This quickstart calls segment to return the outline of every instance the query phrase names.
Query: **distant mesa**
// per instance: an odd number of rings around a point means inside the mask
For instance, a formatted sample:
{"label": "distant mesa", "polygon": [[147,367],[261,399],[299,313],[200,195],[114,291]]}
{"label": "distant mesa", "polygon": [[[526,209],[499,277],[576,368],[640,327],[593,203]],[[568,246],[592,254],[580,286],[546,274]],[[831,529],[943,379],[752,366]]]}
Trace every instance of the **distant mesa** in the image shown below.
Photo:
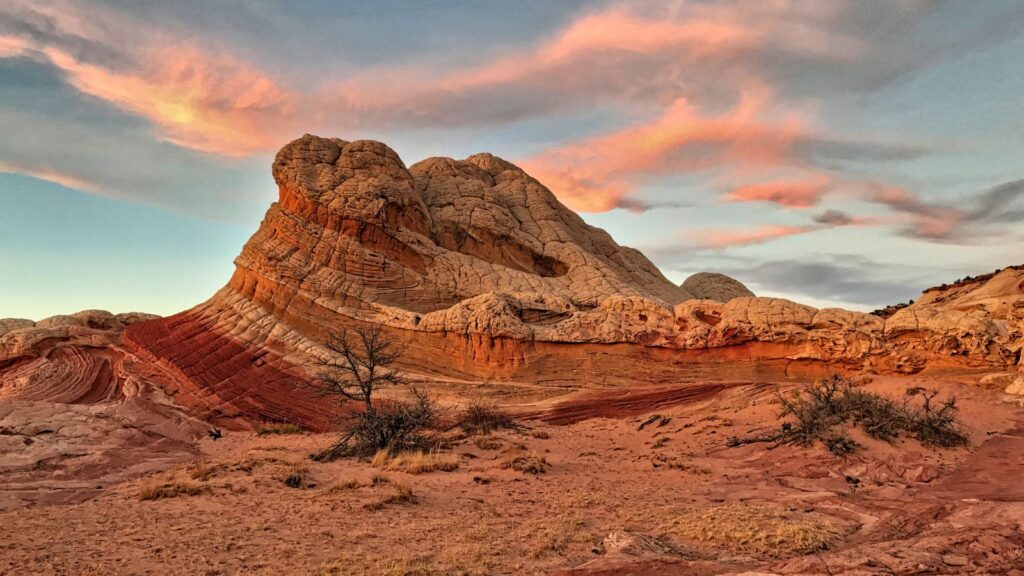
{"label": "distant mesa", "polygon": [[737,298],[756,296],[745,285],[735,279],[723,274],[711,272],[702,272],[691,275],[683,282],[681,287],[698,299],[712,300],[725,303]]}

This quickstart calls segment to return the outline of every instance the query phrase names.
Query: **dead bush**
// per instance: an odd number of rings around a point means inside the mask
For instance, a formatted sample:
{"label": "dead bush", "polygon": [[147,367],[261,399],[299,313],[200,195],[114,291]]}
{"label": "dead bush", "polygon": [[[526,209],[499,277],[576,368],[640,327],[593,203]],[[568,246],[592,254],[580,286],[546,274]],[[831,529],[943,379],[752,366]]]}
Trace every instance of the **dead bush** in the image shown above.
{"label": "dead bush", "polygon": [[516,424],[512,416],[495,405],[473,400],[462,411],[458,421],[459,426],[466,432],[474,434],[486,434],[501,429],[515,428]]}
{"label": "dead bush", "polygon": [[[968,443],[968,439],[956,417],[957,412],[956,399],[951,398],[936,402],[937,390],[931,390],[915,387],[907,390],[908,401],[905,408],[906,428],[911,435],[925,445],[944,447],[955,447],[964,446]],[[920,398],[922,403],[918,406],[914,406],[909,403],[911,398]]]}
{"label": "dead bush", "polygon": [[435,426],[437,410],[432,400],[423,393],[413,390],[414,400],[410,401],[391,400],[379,402],[372,411],[354,412],[344,417],[343,429],[345,433],[339,442],[327,449],[312,456],[315,461],[328,461],[343,457],[375,455],[379,450],[400,451],[422,450],[431,448],[437,442],[427,434]]}
{"label": "dead bush", "polygon": [[[344,330],[325,343],[326,352],[318,361],[320,369],[315,375],[311,384],[320,395],[334,397],[347,412],[341,422],[342,436],[335,445],[310,457],[315,460],[322,461],[351,456],[368,457],[382,449],[397,450],[408,450],[427,447],[428,441],[423,432],[435,426],[438,414],[435,404],[424,394],[413,389],[413,401],[375,400],[376,393],[384,387],[396,387],[405,384],[407,380],[393,366],[405,352],[378,327],[367,327],[350,331]],[[351,411],[352,403],[361,404],[361,410]]]}
{"label": "dead bush", "polygon": [[[936,401],[937,391],[910,387],[902,404],[875,393],[859,388],[849,379],[835,375],[788,395],[779,395],[780,417],[788,418],[777,432],[752,438],[731,437],[727,445],[734,446],[756,442],[787,442],[806,446],[820,440],[832,452],[838,455],[847,455],[856,451],[860,446],[844,432],[835,428],[848,424],[860,427],[872,438],[891,442],[904,432],[927,446],[953,447],[966,445],[967,439],[957,419],[956,398]],[[916,398],[921,398],[920,404],[913,403]]]}

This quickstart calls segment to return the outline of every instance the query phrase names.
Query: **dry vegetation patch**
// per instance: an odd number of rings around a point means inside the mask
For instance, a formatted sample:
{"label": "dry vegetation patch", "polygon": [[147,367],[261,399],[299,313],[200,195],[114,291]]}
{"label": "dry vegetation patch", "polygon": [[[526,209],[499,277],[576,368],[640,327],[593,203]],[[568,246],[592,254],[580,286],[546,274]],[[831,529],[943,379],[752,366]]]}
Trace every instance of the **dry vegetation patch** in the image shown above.
{"label": "dry vegetation patch", "polygon": [[258,436],[275,435],[300,434],[305,432],[303,428],[295,424],[289,423],[280,423],[278,424],[270,424],[257,428],[256,432]]}
{"label": "dry vegetation patch", "polygon": [[481,450],[496,450],[502,448],[503,444],[499,439],[489,436],[482,436],[474,439],[474,445]]}
{"label": "dry vegetation patch", "polygon": [[545,473],[551,466],[543,456],[535,452],[529,452],[519,449],[513,449],[507,451],[502,454],[499,462],[499,466],[504,469],[510,469],[525,473],[535,474]]}
{"label": "dry vegetation patch", "polygon": [[393,452],[386,450],[380,450],[372,460],[372,465],[377,468],[388,471],[397,471],[412,474],[418,474],[436,471],[453,471],[459,468],[459,460],[458,455],[450,452]]}
{"label": "dry vegetation patch", "polygon": [[850,379],[835,375],[788,395],[779,394],[780,417],[788,418],[777,432],[750,438],[731,437],[727,445],[734,446],[757,442],[782,442],[807,446],[819,440],[835,455],[849,455],[861,446],[848,435],[844,427],[857,426],[873,438],[890,442],[904,434],[916,439],[924,445],[949,448],[967,445],[968,439],[959,420],[956,398],[937,399],[938,391],[915,387],[907,389],[902,403],[859,387]]}
{"label": "dry vegetation patch", "polygon": [[839,534],[829,523],[817,520],[805,514],[767,505],[745,504],[729,504],[685,513],[671,521],[667,531],[676,535],[744,553],[775,557],[786,557],[811,553],[827,549]]}
{"label": "dry vegetation patch", "polygon": [[143,501],[173,498],[180,496],[193,496],[198,495],[206,491],[206,488],[197,484],[173,481],[163,481],[153,480],[144,485],[140,490],[138,498]]}
{"label": "dry vegetation patch", "polygon": [[458,421],[459,426],[468,433],[475,434],[486,434],[501,429],[508,429],[515,428],[517,424],[510,414],[494,405],[472,400],[463,410]]}
{"label": "dry vegetation patch", "polygon": [[419,500],[410,486],[396,482],[390,482],[394,492],[393,494],[376,501],[365,504],[364,509],[371,511],[381,510],[389,505],[416,504]]}
{"label": "dry vegetation patch", "polygon": [[217,471],[221,469],[221,466],[215,466],[204,460],[198,460],[190,464],[188,468],[189,477],[194,480],[205,481],[214,475]]}

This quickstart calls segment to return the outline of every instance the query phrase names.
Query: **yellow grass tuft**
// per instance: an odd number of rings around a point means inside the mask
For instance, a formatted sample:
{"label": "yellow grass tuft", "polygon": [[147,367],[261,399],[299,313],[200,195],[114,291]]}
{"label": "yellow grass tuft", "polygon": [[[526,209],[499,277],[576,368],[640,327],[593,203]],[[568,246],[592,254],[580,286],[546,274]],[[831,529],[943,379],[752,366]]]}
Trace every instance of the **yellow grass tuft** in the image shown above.
{"label": "yellow grass tuft", "polygon": [[278,424],[272,424],[259,427],[256,431],[258,436],[274,435],[297,434],[304,433],[304,429],[295,424],[287,423],[280,423]]}
{"label": "yellow grass tuft", "polygon": [[546,472],[550,465],[543,456],[535,452],[527,452],[521,449],[512,449],[503,453],[498,465],[504,469],[511,469],[525,473],[534,474],[540,474]]}
{"label": "yellow grass tuft", "polygon": [[364,509],[371,511],[381,510],[389,505],[398,504],[416,504],[418,500],[412,489],[408,486],[397,482],[392,482],[391,485],[395,491],[394,494],[384,498],[364,505]]}
{"label": "yellow grass tuft", "polygon": [[482,450],[495,450],[500,449],[503,445],[501,441],[491,436],[482,436],[475,439],[474,443],[476,447]]}
{"label": "yellow grass tuft", "polygon": [[188,467],[189,476],[194,480],[207,481],[219,468],[203,460],[196,460]]}
{"label": "yellow grass tuft", "polygon": [[459,460],[456,454],[448,452],[403,452],[393,453],[386,450],[382,450],[377,452],[371,462],[374,467],[389,471],[395,471],[418,474],[436,471],[452,471],[459,468]]}
{"label": "yellow grass tuft", "polygon": [[829,523],[815,520],[807,515],[772,506],[748,504],[729,504],[685,513],[673,521],[667,531],[680,536],[747,553],[776,557],[786,557],[811,553],[827,549],[839,534]]}
{"label": "yellow grass tuft", "polygon": [[362,487],[363,485],[359,480],[355,479],[349,479],[340,482],[332,486],[330,489],[331,492],[337,492],[344,491],[355,490]]}

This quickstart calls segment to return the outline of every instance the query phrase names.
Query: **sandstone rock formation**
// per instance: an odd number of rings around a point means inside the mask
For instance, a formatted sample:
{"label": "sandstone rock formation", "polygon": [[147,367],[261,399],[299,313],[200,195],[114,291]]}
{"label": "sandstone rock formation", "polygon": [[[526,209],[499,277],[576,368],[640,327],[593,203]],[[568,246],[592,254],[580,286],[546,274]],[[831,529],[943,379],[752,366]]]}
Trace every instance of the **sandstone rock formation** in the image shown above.
{"label": "sandstone rock formation", "polygon": [[307,135],[282,148],[272,166],[281,195],[236,261],[236,270],[228,285],[207,302],[176,316],[129,327],[125,346],[173,371],[192,402],[203,406],[230,396],[220,409],[242,413],[254,395],[264,417],[289,413],[285,391],[313,356],[328,353],[320,344],[342,326],[379,322],[408,347],[405,369],[417,377],[467,381],[508,380],[571,386],[646,384],[695,380],[727,371],[737,377],[751,377],[767,370],[865,370],[910,373],[928,369],[980,369],[1019,363],[1024,271],[1009,270],[955,294],[925,298],[887,319],[839,309],[820,310],[780,299],[739,296],[743,287],[717,275],[700,275],[682,287],[673,286],[640,252],[619,246],[604,232],[586,224],[520,168],[486,153],[459,160],[433,157],[406,168],[395,152],[380,142],[328,139]]}
{"label": "sandstone rock formation", "polygon": [[[130,324],[116,340],[74,318],[57,317],[30,327],[23,321],[4,321],[0,348],[33,349],[28,341],[46,339],[32,330],[55,330],[75,342],[44,355],[0,355],[0,394],[29,395],[34,371],[74,365],[75,379],[60,398],[76,401],[114,393],[91,382],[103,379],[103,344],[151,370],[178,403],[213,421],[296,420],[313,427],[331,420],[331,411],[300,389],[312,358],[329,353],[322,343],[343,327],[379,323],[408,348],[403,367],[414,378],[474,382],[497,380],[566,387],[650,385],[841,370],[913,373],[921,370],[1018,370],[1024,329],[1024,270],[1010,268],[990,277],[929,294],[888,318],[837,309],[817,309],[781,299],[752,297],[741,284],[718,274],[695,275],[680,287],[671,283],[640,252],[617,245],[608,234],[587,224],[520,168],[486,153],[464,159],[430,158],[407,168],[393,150],[378,142],[329,139],[307,135],[283,147],[272,165],[280,196],[238,258],[232,280],[208,301],[175,316]],[[126,318],[104,319],[112,330]]]}
{"label": "sandstone rock formation", "polygon": [[697,298],[717,301],[724,303],[740,297],[753,297],[754,293],[740,282],[724,274],[709,272],[700,272],[689,277],[681,284],[682,288]]}

